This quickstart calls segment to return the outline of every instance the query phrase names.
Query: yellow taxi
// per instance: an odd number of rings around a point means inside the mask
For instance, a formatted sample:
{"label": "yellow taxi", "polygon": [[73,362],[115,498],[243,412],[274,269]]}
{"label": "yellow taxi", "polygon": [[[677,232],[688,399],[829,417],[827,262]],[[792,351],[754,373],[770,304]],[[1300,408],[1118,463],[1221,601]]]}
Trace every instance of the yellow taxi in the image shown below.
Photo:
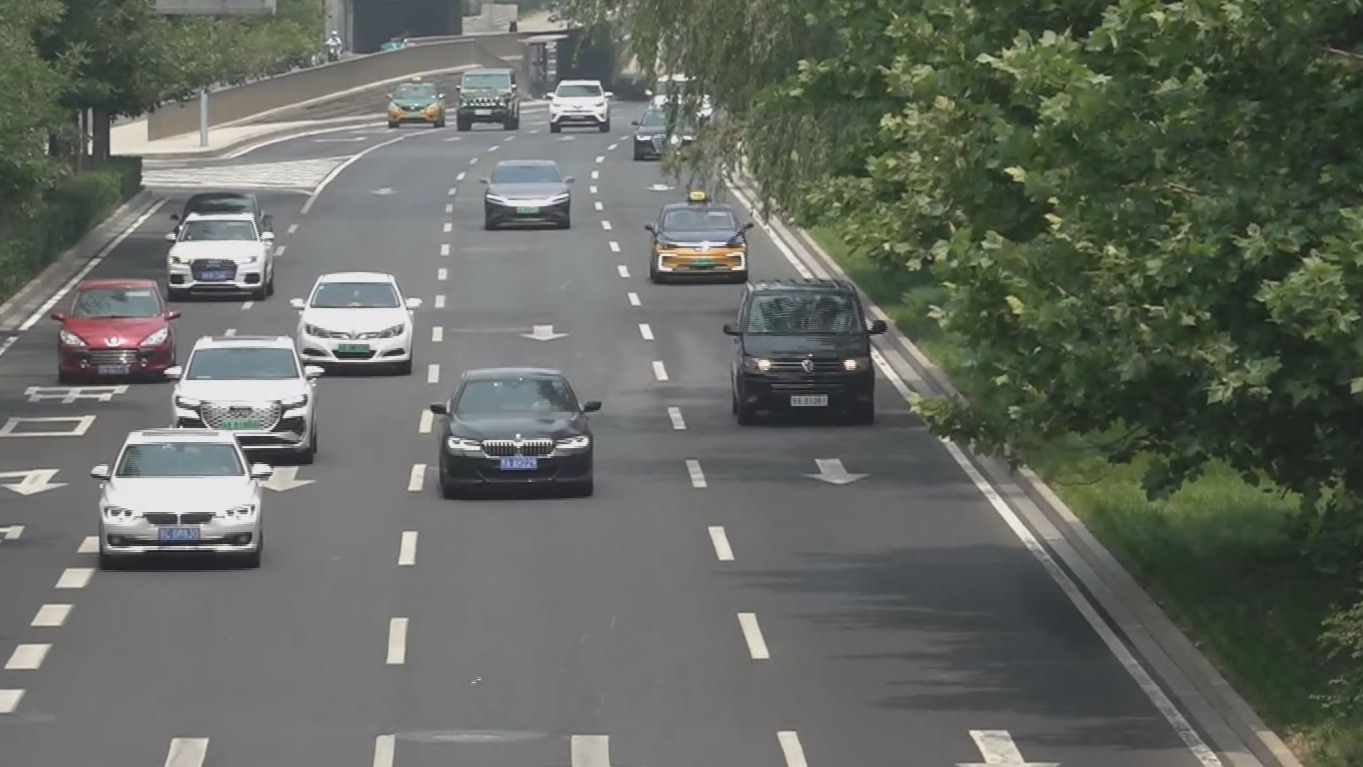
{"label": "yellow taxi", "polygon": [[708,194],[702,191],[692,191],[684,202],[670,203],[662,207],[655,222],[644,225],[654,238],[650,251],[649,274],[653,284],[684,278],[704,278],[733,282],[746,282],[748,277],[748,248],[747,233],[753,226],[752,222],[741,223],[731,206],[713,202]]}
{"label": "yellow taxi", "polygon": [[401,84],[389,97],[387,112],[388,128],[395,129],[404,124],[417,123],[431,125],[439,129],[446,125],[446,111],[444,94],[440,93],[434,84],[425,82],[419,77],[414,77],[409,82]]}

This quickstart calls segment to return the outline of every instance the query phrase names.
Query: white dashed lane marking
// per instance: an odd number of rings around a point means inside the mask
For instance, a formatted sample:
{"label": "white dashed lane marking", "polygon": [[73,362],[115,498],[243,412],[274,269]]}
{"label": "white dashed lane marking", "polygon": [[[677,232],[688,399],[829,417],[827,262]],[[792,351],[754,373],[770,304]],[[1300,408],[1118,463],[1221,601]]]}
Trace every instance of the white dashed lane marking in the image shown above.
{"label": "white dashed lane marking", "polygon": [[620,264],[622,265],[617,265],[617,272],[620,277],[625,279],[629,279],[630,275],[627,265]]}
{"label": "white dashed lane marking", "polygon": [[411,566],[415,565],[417,551],[418,531],[404,531],[401,536],[398,560],[398,566]]}
{"label": "white dashed lane marking", "polygon": [[40,669],[51,647],[51,644],[19,644],[15,648],[5,666],[4,670],[35,670]]}
{"label": "white dashed lane marking", "polygon": [[591,180],[599,180],[599,171],[594,169],[591,173]]}
{"label": "white dashed lane marking", "polygon": [[408,618],[393,618],[390,622],[388,635],[386,663],[390,665],[405,665],[408,627]]}
{"label": "white dashed lane marking", "polygon": [[448,242],[440,245],[440,256],[447,257],[451,255],[451,246]]}
{"label": "white dashed lane marking", "polygon": [[456,195],[457,191],[457,187],[450,187],[447,192],[447,196],[452,197]]}
{"label": "white dashed lane marking", "polygon": [[757,660],[766,660],[770,658],[769,651],[757,620],[755,613],[739,613],[738,618],[743,635],[752,659]]}
{"label": "white dashed lane marking", "polygon": [[637,293],[633,292],[629,292],[627,295],[630,305],[637,307],[641,306],[641,302],[639,297]]}
{"label": "white dashed lane marking", "polygon": [[734,555],[724,527],[720,526],[709,526],[708,531],[716,556],[719,561],[734,561]]}
{"label": "white dashed lane marking", "polygon": [[444,281],[448,279],[448,270],[445,268],[439,268],[437,271],[437,281]]}
{"label": "white dashed lane marking", "polygon": [[395,762],[396,742],[396,736],[391,734],[377,736],[375,740],[374,753],[372,761],[372,767],[393,767]]}
{"label": "white dashed lane marking", "polygon": [[601,223],[602,229],[608,231],[612,230],[612,226],[610,222],[606,220],[602,220]]}
{"label": "white dashed lane marking", "polygon": [[599,164],[604,162],[604,155],[600,156],[595,157],[595,161],[598,165]]}
{"label": "white dashed lane marking", "polygon": [[165,762],[163,767],[202,767],[206,758],[210,738],[174,738],[171,742]]}
{"label": "white dashed lane marking", "polygon": [[230,337],[235,336],[237,332],[235,328],[229,328],[224,331],[224,335]]}
{"label": "white dashed lane marking", "polygon": [[408,492],[420,492],[423,486],[426,468],[426,464],[415,464],[412,468],[409,477]]}
{"label": "white dashed lane marking", "polygon": [[437,295],[434,300],[434,307],[439,309],[440,308],[445,308],[446,304],[446,296],[442,295]]}
{"label": "white dashed lane marking", "polygon": [[292,224],[288,227],[287,232],[289,234],[295,234],[298,228],[298,224]]}
{"label": "white dashed lane marking", "polygon": [[434,343],[438,343],[443,342],[443,326],[436,326],[432,328],[432,336],[431,341]]}
{"label": "white dashed lane marking", "polygon": [[94,554],[98,553],[99,547],[97,536],[85,536],[82,540],[78,547],[77,554]]}
{"label": "white dashed lane marking", "polygon": [[594,195],[598,193],[598,187],[595,185],[589,185],[589,192]]}
{"label": "white dashed lane marking", "polygon": [[452,214],[454,211],[454,207],[452,203],[450,203],[445,205],[445,210],[443,211],[447,214]]}
{"label": "white dashed lane marking", "polygon": [[16,710],[24,694],[24,690],[16,689],[0,689],[0,714],[11,714]]}
{"label": "white dashed lane marking", "polygon": [[56,589],[80,589],[86,587],[89,583],[94,572],[93,568],[67,568],[60,577],[56,585]]}
{"label": "white dashed lane marking", "polygon": [[32,620],[30,626],[37,628],[53,628],[62,626],[68,618],[73,606],[69,604],[61,604],[49,603],[41,606]]}
{"label": "white dashed lane marking", "polygon": [[613,240],[608,242],[609,249],[614,253],[618,253],[622,251],[618,242]]}
{"label": "white dashed lane marking", "polygon": [[693,488],[702,489],[707,488],[708,484],[699,461],[694,459],[687,459],[685,463],[689,477]]}
{"label": "white dashed lane marking", "polygon": [[618,144],[617,143],[613,143],[609,145],[608,144],[607,151],[613,151],[617,148]]}
{"label": "white dashed lane marking", "polygon": [[679,407],[671,406],[667,408],[668,415],[674,430],[686,430],[686,425]]}
{"label": "white dashed lane marking", "polygon": [[667,382],[669,379],[668,373],[664,364],[663,361],[656,360],[652,362],[652,367],[656,380],[660,382]]}
{"label": "white dashed lane marking", "polygon": [[424,434],[429,434],[433,431],[434,415],[428,410],[424,410],[421,414],[419,422],[419,433]]}
{"label": "white dashed lane marking", "polygon": [[603,204],[599,201],[594,201],[593,203],[595,211],[603,211]]}
{"label": "white dashed lane marking", "polygon": [[435,384],[439,382],[440,378],[440,365],[436,363],[431,363],[428,365],[427,380],[427,384]]}
{"label": "white dashed lane marking", "polygon": [[[460,171],[455,178],[456,182],[462,182],[466,176],[466,172]],[[451,197],[456,190],[453,188],[451,188]]]}
{"label": "white dashed lane marking", "polygon": [[781,731],[777,733],[779,742],[787,767],[808,767],[808,763],[805,757],[797,732],[793,731]]}
{"label": "white dashed lane marking", "polygon": [[242,304],[241,308],[243,311],[251,309],[255,303],[252,301],[247,301]]}
{"label": "white dashed lane marking", "polygon": [[453,226],[451,222],[447,222],[443,224],[442,232],[447,234],[452,232]]}
{"label": "white dashed lane marking", "polygon": [[642,338],[646,341],[651,341],[655,340],[653,332],[649,324],[647,323],[640,323],[638,327]]}

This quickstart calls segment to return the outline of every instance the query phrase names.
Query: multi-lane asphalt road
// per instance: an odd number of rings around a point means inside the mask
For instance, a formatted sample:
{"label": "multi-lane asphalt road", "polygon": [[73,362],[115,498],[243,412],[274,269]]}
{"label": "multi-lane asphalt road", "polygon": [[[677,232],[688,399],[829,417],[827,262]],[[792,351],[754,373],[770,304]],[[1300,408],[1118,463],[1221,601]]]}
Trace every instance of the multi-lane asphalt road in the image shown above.
{"label": "multi-lane asphalt road", "polygon": [[[320,381],[321,449],[317,464],[282,473],[265,509],[272,544],[259,571],[187,567],[95,572],[96,485],[87,469],[110,459],[128,430],[167,422],[169,385],[63,391],[54,388],[54,324],[41,320],[0,356],[0,471],[10,472],[0,510],[0,662],[0,763],[7,767],[609,767],[906,767],[985,764],[1057,763],[1066,767],[1214,767],[1216,757],[1196,754],[1114,656],[942,446],[912,417],[893,380],[880,385],[881,420],[873,427],[734,425],[726,381],[732,343],[719,329],[734,316],[740,287],[649,284],[642,224],[680,194],[652,163],[632,163],[625,131],[632,108],[621,104],[616,132],[548,135],[540,115],[518,131],[363,130],[288,141],[240,159],[239,166],[319,160],[333,165],[297,185],[327,184],[314,195],[267,191],[279,235],[279,294],[265,302],[189,302],[177,326],[182,353],[204,333],[293,333],[297,315],[288,306],[321,272],[362,269],[394,272],[409,295],[421,297],[417,373],[405,378],[334,377]],[[464,368],[503,365],[562,367],[585,399],[600,399],[595,498],[444,502],[432,481],[437,444],[425,406],[448,395]],[[577,179],[571,231],[483,231],[479,179],[501,158],[552,158]],[[108,255],[91,276],[161,276],[170,201]],[[752,242],[753,278],[795,276],[795,268],[758,228]],[[857,478],[814,475],[832,459]],[[556,340],[525,338],[534,326],[552,326]]]}

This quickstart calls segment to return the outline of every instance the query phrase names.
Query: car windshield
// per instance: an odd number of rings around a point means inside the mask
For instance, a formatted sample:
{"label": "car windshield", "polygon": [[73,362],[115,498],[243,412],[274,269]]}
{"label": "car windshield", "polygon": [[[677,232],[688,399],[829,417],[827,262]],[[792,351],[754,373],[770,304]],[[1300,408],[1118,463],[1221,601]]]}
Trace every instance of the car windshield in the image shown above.
{"label": "car windshield", "polygon": [[738,224],[731,211],[721,208],[707,208],[698,206],[694,208],[679,208],[667,211],[663,216],[662,227],[663,231],[738,231]]}
{"label": "car windshield", "polygon": [[454,406],[454,413],[461,415],[493,415],[501,413],[546,412],[574,412],[578,410],[574,396],[565,381],[556,378],[529,377],[500,380],[476,380],[467,383]]}
{"label": "car windshield", "polygon": [[141,318],[154,317],[162,314],[162,307],[156,290],[149,288],[93,288],[80,291],[73,303],[70,316],[80,318]]}
{"label": "car windshield", "polygon": [[669,79],[659,80],[654,89],[655,95],[669,98],[680,97],[684,95],[687,91],[688,81]]}
{"label": "car windshield", "polygon": [[603,97],[603,92],[600,86],[595,84],[560,84],[556,92],[557,97],[575,98],[586,97]]}
{"label": "car windshield", "polygon": [[466,90],[476,90],[491,89],[506,90],[510,88],[511,83],[509,75],[488,73],[489,74],[465,74],[461,81],[461,87]]}
{"label": "car windshield", "polygon": [[746,329],[746,333],[780,335],[847,334],[863,332],[865,328],[854,298],[847,294],[834,294],[772,293],[756,295],[750,309]]}
{"label": "car windshield", "polygon": [[300,378],[294,350],[285,348],[241,348],[211,348],[199,350],[193,353],[184,376],[185,380],[279,380]]}
{"label": "car windshield", "polygon": [[179,238],[180,241],[253,241],[258,239],[255,227],[252,221],[230,220],[190,220],[182,227]]}
{"label": "car windshield", "polygon": [[220,477],[238,477],[246,474],[239,452],[234,445],[222,443],[177,441],[173,442],[133,444],[125,447],[114,476],[130,478]]}
{"label": "car windshield", "polygon": [[436,100],[438,94],[434,85],[430,84],[412,84],[411,83],[401,85],[393,92],[393,99],[398,100]]}
{"label": "car windshield", "polygon": [[526,184],[553,183],[562,181],[562,177],[556,165],[550,164],[503,164],[496,167],[491,178],[491,183],[498,184]]}
{"label": "car windshield", "polygon": [[376,282],[327,282],[319,285],[313,296],[311,306],[315,308],[396,308],[400,306],[399,297],[391,284]]}
{"label": "car windshield", "polygon": [[186,216],[192,213],[228,213],[251,212],[255,209],[252,200],[247,197],[236,195],[230,196],[208,196],[192,198],[187,202],[184,212]]}

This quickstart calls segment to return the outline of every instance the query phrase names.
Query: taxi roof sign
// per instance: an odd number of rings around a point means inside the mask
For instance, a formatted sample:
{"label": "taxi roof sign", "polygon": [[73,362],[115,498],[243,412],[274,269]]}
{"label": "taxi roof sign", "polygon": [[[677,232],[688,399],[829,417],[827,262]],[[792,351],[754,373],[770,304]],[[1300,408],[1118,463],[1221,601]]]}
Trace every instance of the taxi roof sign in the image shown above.
{"label": "taxi roof sign", "polygon": [[410,81],[414,83],[419,83],[423,82],[422,76],[413,76]]}
{"label": "taxi roof sign", "polygon": [[689,193],[687,197],[688,202],[697,203],[709,203],[709,195],[703,191],[697,190]]}

